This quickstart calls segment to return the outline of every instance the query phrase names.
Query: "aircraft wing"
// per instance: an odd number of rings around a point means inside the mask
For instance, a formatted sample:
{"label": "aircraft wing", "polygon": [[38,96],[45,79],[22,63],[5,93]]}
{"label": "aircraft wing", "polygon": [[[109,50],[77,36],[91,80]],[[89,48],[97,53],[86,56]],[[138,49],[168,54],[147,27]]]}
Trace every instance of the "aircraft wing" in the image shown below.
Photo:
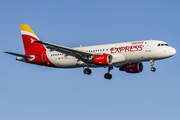
{"label": "aircraft wing", "polygon": [[89,59],[88,58],[94,55],[94,54],[79,50],[67,47],[54,44],[38,40],[34,41],[35,42],[40,43],[48,46],[46,47],[49,48],[49,49],[57,51],[65,54],[68,55],[72,56],[78,59],[80,59],[85,62],[87,62]]}
{"label": "aircraft wing", "polygon": [[21,54],[11,52],[5,51],[3,52],[6,53],[17,56],[30,59],[30,58],[34,58],[33,57]]}

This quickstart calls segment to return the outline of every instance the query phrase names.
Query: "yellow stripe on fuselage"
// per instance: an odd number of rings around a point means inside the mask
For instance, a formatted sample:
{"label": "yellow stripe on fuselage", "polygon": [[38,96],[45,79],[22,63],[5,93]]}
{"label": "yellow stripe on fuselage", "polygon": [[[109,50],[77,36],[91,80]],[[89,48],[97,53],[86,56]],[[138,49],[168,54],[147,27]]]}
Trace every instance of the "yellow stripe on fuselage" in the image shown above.
{"label": "yellow stripe on fuselage", "polygon": [[36,36],[34,32],[32,30],[28,25],[29,24],[22,24],[24,25],[20,25],[20,30],[22,31],[26,31],[31,33],[35,35]]}

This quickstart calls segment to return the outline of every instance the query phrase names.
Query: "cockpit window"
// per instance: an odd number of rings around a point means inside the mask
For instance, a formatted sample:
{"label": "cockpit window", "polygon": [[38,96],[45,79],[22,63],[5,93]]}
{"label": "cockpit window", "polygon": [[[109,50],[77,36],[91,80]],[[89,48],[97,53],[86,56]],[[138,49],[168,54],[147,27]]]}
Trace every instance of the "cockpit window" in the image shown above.
{"label": "cockpit window", "polygon": [[168,44],[160,43],[156,46],[170,46]]}

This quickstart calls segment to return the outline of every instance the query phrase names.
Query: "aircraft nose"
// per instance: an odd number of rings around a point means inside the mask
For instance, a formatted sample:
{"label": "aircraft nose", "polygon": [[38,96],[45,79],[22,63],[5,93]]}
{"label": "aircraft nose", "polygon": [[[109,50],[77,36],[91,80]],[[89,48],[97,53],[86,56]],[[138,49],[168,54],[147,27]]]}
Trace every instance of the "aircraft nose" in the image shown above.
{"label": "aircraft nose", "polygon": [[172,56],[176,54],[176,50],[173,48],[171,48],[170,55]]}

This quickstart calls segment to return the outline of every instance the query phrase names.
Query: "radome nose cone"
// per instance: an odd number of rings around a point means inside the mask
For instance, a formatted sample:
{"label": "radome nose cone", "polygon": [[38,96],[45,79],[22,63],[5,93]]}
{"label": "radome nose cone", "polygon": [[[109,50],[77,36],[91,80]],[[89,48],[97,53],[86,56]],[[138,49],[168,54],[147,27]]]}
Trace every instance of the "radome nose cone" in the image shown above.
{"label": "radome nose cone", "polygon": [[176,51],[173,47],[173,55],[177,54],[176,53]]}
{"label": "radome nose cone", "polygon": [[173,48],[172,47],[171,54],[172,56],[176,54],[176,50]]}

